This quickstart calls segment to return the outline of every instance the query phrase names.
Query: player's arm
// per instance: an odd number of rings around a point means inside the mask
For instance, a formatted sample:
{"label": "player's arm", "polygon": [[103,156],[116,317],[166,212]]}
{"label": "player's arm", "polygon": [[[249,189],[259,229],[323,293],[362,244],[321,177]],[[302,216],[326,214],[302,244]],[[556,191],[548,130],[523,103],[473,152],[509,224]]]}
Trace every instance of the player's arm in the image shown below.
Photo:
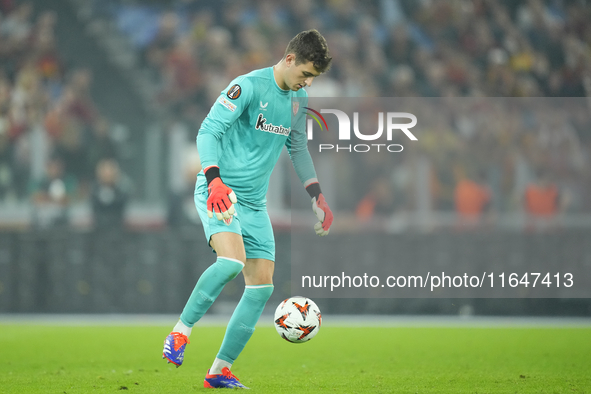
{"label": "player's arm", "polygon": [[333,215],[326,201],[319,184],[313,162],[307,147],[307,138],[305,132],[297,130],[306,130],[303,126],[305,119],[303,115],[304,122],[300,121],[296,122],[296,129],[292,128],[292,131],[286,142],[286,146],[295,170],[299,178],[312,200],[312,208],[319,221],[314,227],[317,234],[323,236],[328,234],[333,221]]}
{"label": "player's arm", "polygon": [[208,189],[207,210],[210,218],[215,214],[218,220],[229,219],[235,212],[233,205],[237,200],[235,195],[231,188],[224,184],[220,175],[218,146],[224,134],[248,106],[252,98],[252,88],[250,80],[240,77],[230,83],[228,87],[224,89],[212,107],[202,124],[197,137],[197,145],[202,167],[207,180]]}

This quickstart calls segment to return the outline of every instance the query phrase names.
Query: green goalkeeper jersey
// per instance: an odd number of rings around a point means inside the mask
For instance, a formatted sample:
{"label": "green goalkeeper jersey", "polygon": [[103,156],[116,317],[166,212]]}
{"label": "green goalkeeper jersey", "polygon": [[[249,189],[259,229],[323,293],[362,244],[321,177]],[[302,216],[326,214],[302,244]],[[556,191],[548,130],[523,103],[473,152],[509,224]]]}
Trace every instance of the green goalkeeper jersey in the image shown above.
{"label": "green goalkeeper jersey", "polygon": [[[298,91],[284,90],[276,84],[272,66],[237,77],[221,93],[202,124],[197,137],[197,143],[202,167],[219,166],[222,181],[234,191],[240,203],[255,209],[264,209],[270,176],[284,146],[286,146],[297,174],[303,184],[317,177],[307,148],[306,119],[307,94],[303,88]],[[202,170],[197,177],[196,192],[204,192],[207,184]]]}

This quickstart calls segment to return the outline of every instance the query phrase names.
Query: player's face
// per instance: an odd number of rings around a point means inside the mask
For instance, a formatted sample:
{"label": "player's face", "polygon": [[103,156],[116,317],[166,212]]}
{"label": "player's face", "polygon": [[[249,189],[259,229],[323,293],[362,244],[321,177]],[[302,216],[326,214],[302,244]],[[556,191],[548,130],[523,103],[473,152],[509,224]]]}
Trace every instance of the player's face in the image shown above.
{"label": "player's face", "polygon": [[312,62],[302,63],[296,66],[295,63],[295,58],[291,64],[287,71],[287,74],[285,80],[287,87],[292,90],[297,91],[306,86],[311,86],[313,81],[315,77],[319,76],[320,74],[315,68]]}

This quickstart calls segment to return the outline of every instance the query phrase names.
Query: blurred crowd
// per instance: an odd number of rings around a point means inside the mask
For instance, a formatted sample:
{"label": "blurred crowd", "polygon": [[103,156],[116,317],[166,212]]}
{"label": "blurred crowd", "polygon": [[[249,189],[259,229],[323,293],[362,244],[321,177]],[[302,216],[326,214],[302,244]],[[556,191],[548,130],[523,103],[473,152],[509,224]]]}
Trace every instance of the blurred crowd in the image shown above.
{"label": "blurred crowd", "polygon": [[[387,140],[385,130],[380,139],[370,143],[383,144],[380,152],[375,148],[369,149],[370,141],[338,141],[335,135],[315,131],[314,138],[309,144],[315,161],[322,163],[323,177],[336,180],[334,198],[339,208],[355,212],[358,222],[387,217],[394,213],[406,215],[418,212],[455,212],[458,228],[489,228],[496,223],[498,214],[521,215],[529,228],[554,228],[561,213],[574,214],[591,213],[591,110],[587,101],[579,98],[550,98],[445,97],[441,98],[388,99],[338,100],[339,108],[347,113],[358,111],[363,134],[373,134],[378,128],[378,112],[386,113],[394,107],[416,115],[421,123],[412,129],[419,141],[411,141],[402,132],[392,133],[392,140]],[[320,99],[313,104],[326,108],[337,108],[337,101]],[[340,150],[333,148],[319,152],[319,144],[339,145]],[[397,144],[393,151],[403,149],[401,153],[390,153],[383,148],[389,144]],[[332,117],[327,115],[329,129],[337,128]]]}
{"label": "blurred crowd", "polygon": [[302,30],[316,28],[327,37],[334,60],[332,70],[309,89],[311,95],[342,97],[408,97],[473,96],[506,97],[585,97],[583,79],[590,72],[591,6],[587,1],[551,0],[467,0],[445,1],[384,0],[264,1],[115,1],[96,1],[97,7],[108,9],[122,31],[128,34],[161,85],[161,103],[168,105],[200,105],[208,107],[227,82],[240,74],[273,64],[281,57],[289,39]]}
{"label": "blurred crowd", "polygon": [[[588,1],[548,0],[473,0],[439,1],[384,0],[266,1],[220,2],[181,0],[169,2],[112,2],[104,7],[115,17],[122,32],[129,34],[160,88],[159,104],[191,121],[196,131],[202,118],[219,93],[234,76],[276,63],[290,38],[304,29],[315,28],[326,36],[334,60],[332,69],[307,89],[311,97],[433,97],[462,98],[453,112],[443,114],[443,121],[422,129],[418,148],[428,159],[425,172],[429,186],[423,190],[415,186],[420,161],[406,156],[356,154],[353,166],[335,165],[340,209],[352,211],[363,221],[381,214],[417,210],[418,192],[429,195],[421,210],[458,212],[462,225],[482,222],[486,212],[523,212],[531,216],[551,217],[560,212],[591,212],[590,186],[591,144],[588,106],[575,113],[548,110],[563,97],[586,97],[591,83],[591,5]],[[474,100],[484,97],[545,97],[558,99],[541,103],[537,110],[515,111],[511,101],[487,114],[488,121],[474,119]],[[350,184],[355,178],[363,187]]]}
{"label": "blurred crowd", "polygon": [[3,0],[0,6],[0,202],[7,204],[30,200],[34,205],[33,216],[34,223],[42,227],[67,224],[68,205],[81,201],[107,201],[111,197],[105,197],[104,186],[117,184],[116,180],[104,181],[104,167],[111,167],[113,173],[118,174],[117,145],[111,135],[109,121],[97,108],[91,96],[92,70],[87,68],[68,68],[58,50],[55,33],[59,15],[51,11],[37,13],[30,2]]}
{"label": "blurred crowd", "polygon": [[[157,103],[173,117],[184,121],[189,130],[191,144],[202,120],[219,93],[235,76],[276,63],[283,55],[287,42],[300,31],[315,27],[327,38],[333,59],[332,69],[307,89],[311,97],[422,97],[461,98],[457,104],[466,106],[482,97],[544,97],[548,98],[579,97],[579,104],[591,89],[591,4],[585,0],[461,0],[449,1],[417,0],[226,1],[184,0],[90,0],[93,15],[110,18],[134,46],[153,84],[158,85]],[[526,192],[542,184],[557,190],[544,194],[555,206],[552,211],[591,212],[590,190],[591,140],[588,110],[555,118],[541,112],[511,112],[511,105],[503,112],[495,112],[496,126],[472,119],[459,109],[446,114],[446,122],[423,130],[419,139],[420,150],[428,160],[427,165],[409,154],[376,159],[371,154],[354,158],[359,174],[378,174],[366,180],[361,194],[352,193],[344,181],[338,194],[343,197],[337,208],[354,212],[360,219],[416,209],[417,193],[427,193],[429,201],[423,205],[430,210],[469,212],[528,210]],[[63,190],[74,198],[89,198],[101,159],[117,159],[117,149],[109,134],[109,122],[97,109],[89,92],[93,72],[88,69],[68,70],[61,61],[54,34],[57,15],[49,12],[34,18],[30,4],[3,0],[0,18],[0,199],[27,198],[46,174],[50,160],[57,160],[68,179]],[[419,171],[430,179],[426,191],[412,185],[411,180]],[[380,160],[392,160],[385,167]],[[344,180],[348,174],[335,174]]]}

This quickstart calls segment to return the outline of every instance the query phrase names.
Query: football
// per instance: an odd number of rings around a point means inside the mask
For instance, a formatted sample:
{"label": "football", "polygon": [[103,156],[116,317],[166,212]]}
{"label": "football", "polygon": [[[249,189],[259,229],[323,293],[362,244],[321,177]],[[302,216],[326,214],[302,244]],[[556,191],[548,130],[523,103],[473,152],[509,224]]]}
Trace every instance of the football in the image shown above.
{"label": "football", "polygon": [[276,309],[274,316],[274,324],[277,331],[282,338],[292,343],[304,343],[316,336],[320,328],[322,320],[321,313],[317,305],[311,299],[300,296],[295,296],[287,299],[280,303]]}

